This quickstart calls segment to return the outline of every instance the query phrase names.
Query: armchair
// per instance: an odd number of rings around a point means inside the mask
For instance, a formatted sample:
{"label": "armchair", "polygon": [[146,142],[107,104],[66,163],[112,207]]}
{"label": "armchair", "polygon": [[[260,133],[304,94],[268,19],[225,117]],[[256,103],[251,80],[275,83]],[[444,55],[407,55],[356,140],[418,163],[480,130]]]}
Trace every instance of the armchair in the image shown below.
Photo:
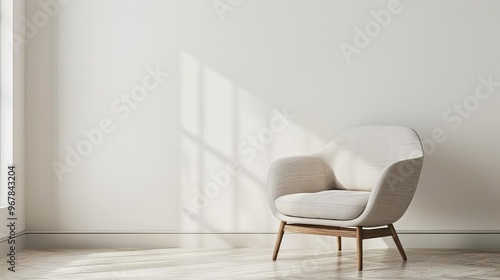
{"label": "armchair", "polygon": [[392,237],[403,259],[407,259],[393,224],[400,219],[408,207],[416,190],[423,163],[423,151],[420,139],[415,131],[409,128],[396,126],[363,126],[349,129],[343,132],[318,153],[284,158],[277,160],[271,165],[268,180],[268,193],[270,206],[273,213],[281,222],[279,228],[272,260],[276,260],[284,232],[291,232],[337,236],[338,250],[341,251],[341,237],[351,237],[357,239],[358,270],[363,270],[362,249],[364,239],[388,236]]}

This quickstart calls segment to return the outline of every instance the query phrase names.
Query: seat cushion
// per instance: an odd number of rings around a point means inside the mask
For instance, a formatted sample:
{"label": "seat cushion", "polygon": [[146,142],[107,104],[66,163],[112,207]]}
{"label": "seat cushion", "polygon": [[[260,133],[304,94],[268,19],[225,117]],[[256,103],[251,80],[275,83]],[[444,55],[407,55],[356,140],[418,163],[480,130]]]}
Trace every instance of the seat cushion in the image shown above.
{"label": "seat cushion", "polygon": [[277,210],[283,214],[290,216],[308,218],[330,219],[337,220],[351,220],[357,218],[363,211],[367,204],[371,192],[365,191],[331,190],[312,193],[299,193],[281,196],[275,202]]}

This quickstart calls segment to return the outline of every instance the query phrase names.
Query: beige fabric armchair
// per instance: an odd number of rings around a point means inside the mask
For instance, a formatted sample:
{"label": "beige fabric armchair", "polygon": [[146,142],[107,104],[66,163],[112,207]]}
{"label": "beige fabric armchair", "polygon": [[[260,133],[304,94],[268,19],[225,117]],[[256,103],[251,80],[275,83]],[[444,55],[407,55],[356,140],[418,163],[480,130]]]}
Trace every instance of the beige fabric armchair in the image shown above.
{"label": "beige fabric armchair", "polygon": [[363,239],[392,236],[403,260],[407,259],[404,251],[393,225],[406,211],[414,195],[419,179],[423,163],[423,151],[420,139],[415,131],[409,128],[396,126],[363,126],[350,129],[340,134],[319,153],[283,158],[274,162],[270,168],[268,182],[269,200],[272,212],[281,221],[272,260],[276,260],[284,232],[293,232],[337,236],[338,250],[341,251],[341,237],[352,237],[357,239],[358,269],[363,270],[362,251]]}

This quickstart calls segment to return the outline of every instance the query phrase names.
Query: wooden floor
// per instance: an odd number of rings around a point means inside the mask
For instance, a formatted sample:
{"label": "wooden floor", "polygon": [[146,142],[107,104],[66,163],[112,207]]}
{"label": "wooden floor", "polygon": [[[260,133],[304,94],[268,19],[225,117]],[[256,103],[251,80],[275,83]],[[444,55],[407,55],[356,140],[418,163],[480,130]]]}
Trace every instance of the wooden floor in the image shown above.
{"label": "wooden floor", "polygon": [[365,266],[362,272],[357,272],[356,251],[346,251],[339,253],[335,251],[293,250],[284,250],[280,253],[276,262],[271,261],[272,249],[241,249],[210,251],[179,249],[160,249],[156,250],[97,250],[37,251],[27,250],[19,252],[17,259],[17,272],[13,273],[8,271],[5,257],[0,262],[0,279],[66,279],[191,279],[354,279],[358,278],[385,279],[405,278],[416,279],[500,279],[500,252],[473,252],[453,250],[407,250],[408,262],[403,262],[397,250],[365,250]]}

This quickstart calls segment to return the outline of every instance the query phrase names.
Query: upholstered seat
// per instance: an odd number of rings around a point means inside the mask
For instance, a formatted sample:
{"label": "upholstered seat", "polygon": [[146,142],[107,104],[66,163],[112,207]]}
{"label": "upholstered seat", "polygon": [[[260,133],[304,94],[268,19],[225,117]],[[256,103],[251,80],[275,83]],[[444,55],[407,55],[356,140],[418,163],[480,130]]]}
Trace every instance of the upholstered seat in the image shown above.
{"label": "upholstered seat", "polygon": [[286,215],[290,216],[323,219],[346,220],[350,220],[356,218],[362,213],[366,206],[371,192],[361,191],[335,190],[330,190],[312,193],[299,193],[281,196],[275,202],[277,210]]}
{"label": "upholstered seat", "polygon": [[281,221],[272,260],[276,259],[284,232],[296,232],[337,236],[339,251],[341,247],[341,237],[353,237],[357,238],[358,258],[358,268],[362,271],[362,249],[363,239],[388,236],[392,236],[404,261],[406,256],[392,223],[400,219],[410,204],[417,187],[423,163],[423,151],[420,139],[415,131],[409,128],[397,126],[362,126],[343,131],[321,151],[313,154],[283,158],[275,161],[270,168],[268,180],[269,201],[272,212]]}

